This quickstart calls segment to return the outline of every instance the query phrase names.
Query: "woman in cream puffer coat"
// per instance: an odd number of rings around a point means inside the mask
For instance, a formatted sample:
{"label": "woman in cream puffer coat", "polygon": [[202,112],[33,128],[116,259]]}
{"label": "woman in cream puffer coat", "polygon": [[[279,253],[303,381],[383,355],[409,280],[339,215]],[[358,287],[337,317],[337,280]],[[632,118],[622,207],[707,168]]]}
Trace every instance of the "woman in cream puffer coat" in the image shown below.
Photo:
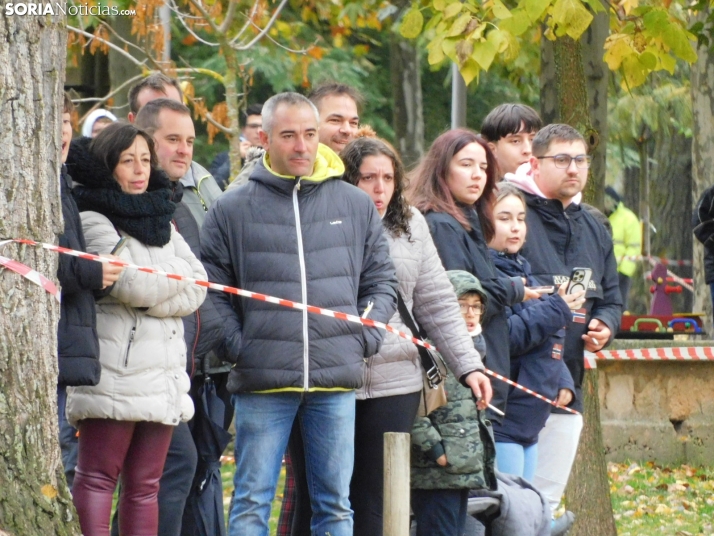
{"label": "woman in cream puffer coat", "polygon": [[[194,408],[188,393],[190,384],[186,369],[186,349],[181,317],[196,311],[206,297],[206,289],[186,282],[125,267],[119,279],[97,303],[97,329],[100,346],[101,379],[96,386],[69,388],[66,409],[68,420],[79,429],[79,451],[73,495],[83,535],[108,536],[113,494],[120,474],[122,479],[122,491],[119,501],[120,534],[157,534],[159,483],[174,427],[192,418]],[[73,192],[79,208],[88,251],[104,254],[113,253],[121,238],[127,240],[116,254],[129,263],[196,279],[207,278],[203,266],[170,222],[176,206],[171,202],[168,177],[157,169],[153,138],[130,124],[115,123],[105,128],[94,140],[84,138],[73,141],[67,163],[77,184]]]}

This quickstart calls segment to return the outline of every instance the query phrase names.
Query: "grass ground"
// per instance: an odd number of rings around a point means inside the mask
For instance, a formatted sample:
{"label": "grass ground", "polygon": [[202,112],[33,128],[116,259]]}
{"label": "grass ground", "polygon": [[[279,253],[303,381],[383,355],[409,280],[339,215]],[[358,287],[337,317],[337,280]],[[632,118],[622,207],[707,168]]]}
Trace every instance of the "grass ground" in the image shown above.
{"label": "grass ground", "polygon": [[[636,463],[609,464],[608,469],[613,507],[619,536],[653,536],[660,535],[677,536],[714,535],[714,468],[689,466],[685,465],[666,467],[649,462],[641,465]],[[224,457],[222,472],[224,487],[224,504],[227,511],[233,486],[232,480],[235,467],[231,457]],[[283,468],[278,487],[278,492],[273,504],[270,522],[271,534],[275,534],[282,498],[282,492],[285,473]]]}

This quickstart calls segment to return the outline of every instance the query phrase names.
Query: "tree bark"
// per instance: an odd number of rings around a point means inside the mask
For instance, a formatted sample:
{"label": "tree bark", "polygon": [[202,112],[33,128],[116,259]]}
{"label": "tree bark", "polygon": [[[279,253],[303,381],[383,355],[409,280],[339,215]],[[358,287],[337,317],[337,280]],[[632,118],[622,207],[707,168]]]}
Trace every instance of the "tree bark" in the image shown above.
{"label": "tree bark", "polygon": [[[58,441],[56,388],[57,376],[57,350],[56,333],[59,308],[55,300],[38,286],[9,270],[0,270],[0,449],[0,530],[15,535],[62,535],[79,534],[75,513],[63,474]],[[62,17],[7,15],[3,12],[0,17],[0,120],[5,127],[2,132],[0,207],[0,238],[23,237],[52,243],[62,228],[58,177],[60,158],[61,93],[65,68],[66,33]],[[52,279],[56,273],[57,261],[55,254],[39,249],[13,245],[4,248],[3,254],[30,266]]]}
{"label": "tree bark", "polygon": [[[582,387],[584,400],[584,425],[577,454],[565,496],[566,507],[576,514],[576,522],[570,534],[574,536],[617,536],[612,509],[600,423],[597,371],[586,371]],[[556,102],[557,116],[549,121],[559,121],[571,125],[583,134],[590,152],[598,147],[600,138],[590,117],[590,113],[593,108],[597,109],[597,102],[591,105],[592,97],[588,98],[590,91],[583,61],[583,44],[565,36],[556,40],[552,46],[552,64],[547,68],[556,77],[549,82],[550,91],[555,91],[555,97],[549,96],[550,107]],[[594,203],[604,188],[604,166],[599,170],[602,176],[594,176],[591,169],[588,185],[583,193],[585,202]],[[590,53],[591,71],[596,72],[596,58]],[[594,48],[597,37],[591,35],[589,45]],[[602,93],[598,93],[601,107],[604,103]]]}
{"label": "tree bark", "polygon": [[[691,68],[691,87],[693,118],[692,162],[692,199],[695,204],[706,188],[712,185],[712,170],[714,170],[714,57],[706,46],[700,46],[697,51],[698,60]],[[703,247],[698,241],[694,239],[694,310],[706,312],[706,325],[708,333],[712,334],[712,305],[708,287],[705,282],[703,259]],[[712,9],[707,5],[700,14],[701,20],[706,20]]]}
{"label": "tree bark", "polygon": [[392,32],[390,44],[390,65],[394,106],[393,117],[393,126],[395,133],[395,146],[407,168],[417,163],[424,153],[424,126],[419,52],[414,45]]}

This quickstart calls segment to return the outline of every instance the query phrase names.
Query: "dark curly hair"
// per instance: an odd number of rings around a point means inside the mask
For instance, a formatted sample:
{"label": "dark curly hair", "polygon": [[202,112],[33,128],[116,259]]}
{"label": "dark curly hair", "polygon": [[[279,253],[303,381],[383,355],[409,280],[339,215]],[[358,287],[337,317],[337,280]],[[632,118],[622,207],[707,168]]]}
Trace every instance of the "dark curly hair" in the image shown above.
{"label": "dark curly hair", "polygon": [[411,213],[410,207],[403,193],[406,189],[407,183],[406,174],[402,163],[396,151],[386,142],[378,138],[362,137],[351,142],[341,151],[340,156],[345,165],[345,171],[343,179],[351,184],[357,186],[361,178],[359,169],[366,157],[383,155],[390,159],[394,168],[394,192],[383,218],[383,225],[394,237],[398,237],[405,233],[410,241],[411,239],[409,224]]}

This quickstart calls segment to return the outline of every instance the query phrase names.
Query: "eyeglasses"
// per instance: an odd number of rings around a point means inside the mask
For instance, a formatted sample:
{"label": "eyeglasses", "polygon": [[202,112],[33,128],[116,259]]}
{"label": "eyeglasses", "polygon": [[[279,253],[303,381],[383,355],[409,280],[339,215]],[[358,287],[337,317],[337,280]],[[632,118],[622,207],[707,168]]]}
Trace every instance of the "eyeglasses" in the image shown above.
{"label": "eyeglasses", "polygon": [[470,311],[475,315],[483,313],[483,304],[473,305],[466,304],[462,303],[459,303],[460,310],[462,314],[466,314]]}
{"label": "eyeglasses", "polygon": [[553,159],[556,168],[565,169],[569,168],[573,160],[578,168],[583,169],[589,168],[591,161],[591,156],[587,155],[579,155],[574,157],[566,154],[559,154],[552,156],[546,156],[536,157],[539,159],[544,159],[549,158]]}

